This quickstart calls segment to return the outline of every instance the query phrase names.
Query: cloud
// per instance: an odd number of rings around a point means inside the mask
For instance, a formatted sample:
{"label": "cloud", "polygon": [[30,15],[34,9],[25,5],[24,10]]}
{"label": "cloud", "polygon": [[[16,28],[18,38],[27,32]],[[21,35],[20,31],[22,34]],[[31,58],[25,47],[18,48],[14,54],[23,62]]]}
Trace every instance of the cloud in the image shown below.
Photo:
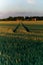
{"label": "cloud", "polygon": [[31,4],[35,4],[35,0],[26,0],[27,2],[27,3]]}

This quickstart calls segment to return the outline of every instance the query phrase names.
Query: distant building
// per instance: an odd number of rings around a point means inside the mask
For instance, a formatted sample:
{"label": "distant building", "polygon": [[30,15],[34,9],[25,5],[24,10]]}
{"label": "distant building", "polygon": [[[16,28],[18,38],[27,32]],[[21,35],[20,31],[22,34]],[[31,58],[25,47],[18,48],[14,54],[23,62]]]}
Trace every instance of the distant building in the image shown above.
{"label": "distant building", "polygon": [[36,21],[36,18],[32,18],[32,21]]}

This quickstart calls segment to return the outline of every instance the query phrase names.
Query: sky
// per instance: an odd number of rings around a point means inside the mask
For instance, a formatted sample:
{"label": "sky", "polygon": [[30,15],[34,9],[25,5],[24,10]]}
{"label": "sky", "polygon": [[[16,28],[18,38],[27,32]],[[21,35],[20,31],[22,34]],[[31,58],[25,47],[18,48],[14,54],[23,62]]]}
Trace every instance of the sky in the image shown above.
{"label": "sky", "polygon": [[39,16],[43,16],[43,0],[0,0],[0,18],[10,16],[15,16],[20,15],[23,16],[21,15],[28,16],[36,16],[34,15]]}

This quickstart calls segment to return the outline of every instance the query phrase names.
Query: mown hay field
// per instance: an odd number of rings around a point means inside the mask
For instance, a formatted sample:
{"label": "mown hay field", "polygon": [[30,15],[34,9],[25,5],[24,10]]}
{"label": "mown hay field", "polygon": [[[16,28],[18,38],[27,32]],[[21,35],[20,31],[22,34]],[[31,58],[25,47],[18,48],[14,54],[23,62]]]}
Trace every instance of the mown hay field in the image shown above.
{"label": "mown hay field", "polygon": [[[43,65],[43,24],[41,23],[42,24],[38,23],[37,25],[37,22],[33,24],[32,21],[25,21],[27,22],[23,21],[12,21],[6,22],[8,21],[2,21],[4,22],[0,22],[0,65]],[[43,21],[38,21],[41,22]],[[27,31],[28,30],[30,31]]]}
{"label": "mown hay field", "polygon": [[17,24],[21,21],[0,21],[0,24]]}
{"label": "mown hay field", "polygon": [[[43,21],[2,21],[0,22],[0,37],[1,35],[8,35],[9,34],[10,37],[13,34],[13,37],[15,34],[18,34],[19,35],[19,34],[22,35],[22,34],[28,35],[25,38],[27,38],[27,39],[31,39],[31,38],[37,38],[41,40],[43,40]],[[25,25],[26,28],[23,27],[22,23]],[[24,36],[23,37],[22,36],[20,36],[21,37],[24,38]],[[25,30],[28,29],[29,31]],[[16,27],[17,27],[17,30],[16,30]],[[15,32],[14,32],[15,29]],[[34,24],[33,24],[34,23]],[[17,27],[18,26],[18,27]],[[11,35],[10,34],[11,34]],[[30,36],[30,37],[29,37]]]}
{"label": "mown hay field", "polygon": [[23,21],[24,24],[38,24],[43,25],[43,21]]}
{"label": "mown hay field", "polygon": [[43,21],[21,21],[17,20],[19,21],[0,21],[0,24],[17,24],[21,22],[23,22],[25,24],[42,24],[43,26]]}

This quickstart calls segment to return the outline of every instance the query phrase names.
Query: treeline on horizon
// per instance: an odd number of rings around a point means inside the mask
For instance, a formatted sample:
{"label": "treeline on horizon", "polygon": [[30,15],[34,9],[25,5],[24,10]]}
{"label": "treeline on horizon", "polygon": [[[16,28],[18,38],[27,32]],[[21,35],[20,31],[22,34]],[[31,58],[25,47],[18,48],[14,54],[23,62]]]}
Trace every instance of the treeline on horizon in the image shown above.
{"label": "treeline on horizon", "polygon": [[12,17],[11,16],[7,18],[0,19],[0,21],[12,21],[23,20],[23,21],[28,20],[26,21],[37,20],[35,21],[39,20],[43,20],[43,16],[38,17],[40,16],[32,16],[34,17],[30,16],[32,17],[24,16],[26,17],[22,16]]}

